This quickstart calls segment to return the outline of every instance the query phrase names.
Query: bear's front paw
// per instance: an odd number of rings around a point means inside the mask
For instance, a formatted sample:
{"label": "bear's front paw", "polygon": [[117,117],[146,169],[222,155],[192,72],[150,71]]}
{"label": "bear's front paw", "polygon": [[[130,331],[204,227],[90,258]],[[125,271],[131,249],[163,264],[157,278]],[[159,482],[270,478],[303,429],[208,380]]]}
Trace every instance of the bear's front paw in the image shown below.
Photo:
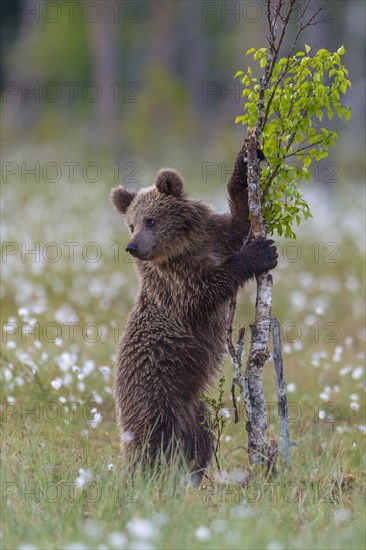
{"label": "bear's front paw", "polygon": [[259,237],[248,245],[242,247],[241,251],[250,258],[254,271],[257,275],[275,268],[278,262],[278,254],[273,240],[262,237]]}

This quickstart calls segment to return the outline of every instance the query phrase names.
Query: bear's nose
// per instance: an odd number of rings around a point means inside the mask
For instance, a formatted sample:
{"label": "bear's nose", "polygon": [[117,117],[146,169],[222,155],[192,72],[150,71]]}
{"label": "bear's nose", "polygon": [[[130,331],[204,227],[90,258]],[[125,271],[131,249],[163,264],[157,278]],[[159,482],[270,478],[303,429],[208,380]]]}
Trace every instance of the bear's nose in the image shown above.
{"label": "bear's nose", "polygon": [[137,252],[137,248],[136,244],[134,244],[130,242],[131,243],[128,243],[125,249],[128,252],[132,255],[133,255]]}

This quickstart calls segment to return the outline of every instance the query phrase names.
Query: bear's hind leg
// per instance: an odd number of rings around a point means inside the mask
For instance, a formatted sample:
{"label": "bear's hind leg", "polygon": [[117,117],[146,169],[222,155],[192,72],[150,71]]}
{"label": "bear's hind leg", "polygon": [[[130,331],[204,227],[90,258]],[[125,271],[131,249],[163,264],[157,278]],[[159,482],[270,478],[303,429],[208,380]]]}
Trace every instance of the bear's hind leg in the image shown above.
{"label": "bear's hind leg", "polygon": [[198,404],[195,421],[193,447],[191,453],[190,467],[191,473],[191,480],[194,486],[198,487],[201,481],[206,469],[209,465],[211,461],[213,452],[213,443],[207,417],[207,409],[204,402],[202,400]]}

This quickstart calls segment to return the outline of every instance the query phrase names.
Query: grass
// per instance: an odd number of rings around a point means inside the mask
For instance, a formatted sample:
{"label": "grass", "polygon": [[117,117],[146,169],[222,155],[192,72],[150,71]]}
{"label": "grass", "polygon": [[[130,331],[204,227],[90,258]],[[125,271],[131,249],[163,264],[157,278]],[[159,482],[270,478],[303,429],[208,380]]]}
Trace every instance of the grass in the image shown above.
{"label": "grass", "polygon": [[[3,258],[2,305],[3,338],[2,369],[1,539],[3,549],[59,548],[256,549],[363,549],[365,540],[364,501],[365,435],[363,362],[365,338],[363,280],[364,275],[362,194],[327,195],[318,190],[314,204],[314,220],[305,223],[294,248],[284,241],[279,242],[281,262],[274,274],[275,283],[273,311],[282,325],[285,374],[289,389],[291,438],[298,445],[292,448],[292,469],[287,472],[281,468],[277,479],[266,479],[261,472],[249,472],[243,410],[239,407],[240,421],[234,425],[230,395],[232,368],[227,358],[224,368],[224,396],[227,419],[220,448],[221,479],[213,467],[199,490],[185,484],[185,476],[174,467],[146,478],[140,474],[132,481],[121,465],[111,391],[117,340],[137,291],[133,265],[125,259],[121,219],[111,211],[107,191],[114,183],[78,184],[21,183],[3,188],[3,241],[17,245],[18,251]],[[270,437],[278,438],[275,385],[271,360],[264,373],[265,394],[268,404]],[[255,288],[251,283],[242,295],[236,319],[246,325],[251,321]],[[226,477],[225,472],[249,478],[245,485]],[[24,253],[38,242],[40,247],[33,256]],[[216,188],[219,206],[224,203],[224,193]],[[103,252],[99,260],[90,261],[96,251]],[[50,261],[51,255],[62,252],[58,261]],[[70,242],[74,242],[74,258],[70,258]]]}

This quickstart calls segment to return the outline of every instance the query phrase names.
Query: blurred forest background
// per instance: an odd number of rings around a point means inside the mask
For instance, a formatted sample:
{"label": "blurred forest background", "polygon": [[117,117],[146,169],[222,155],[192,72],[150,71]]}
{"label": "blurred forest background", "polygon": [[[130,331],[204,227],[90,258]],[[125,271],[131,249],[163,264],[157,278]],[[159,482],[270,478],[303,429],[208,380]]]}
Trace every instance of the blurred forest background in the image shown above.
{"label": "blurred forest background", "polygon": [[[123,163],[134,162],[142,167],[151,164],[154,169],[168,163],[182,170],[183,174],[200,179],[201,161],[225,161],[233,158],[244,134],[244,128],[234,125],[235,116],[242,113],[241,84],[232,78],[237,70],[246,68],[249,58],[244,57],[248,47],[266,47],[265,1],[180,1],[158,0],[151,1],[89,0],[54,1],[42,0],[4,0],[2,4],[2,48],[1,69],[2,99],[2,138],[6,133],[6,161],[14,150],[32,148],[34,160],[54,143],[61,155],[59,145],[63,143],[63,155],[78,152],[87,158],[108,157]],[[335,50],[343,43],[347,51],[344,59],[353,86],[346,99],[353,109],[353,118],[349,125],[334,119],[329,127],[340,132],[340,142],[335,156],[348,180],[360,180],[364,162],[365,34],[365,2],[361,0],[336,0],[328,3],[321,23],[308,29],[301,39],[299,49],[306,43]],[[288,45],[292,42],[298,24],[299,9],[288,34]],[[321,2],[311,0],[310,14]]]}

